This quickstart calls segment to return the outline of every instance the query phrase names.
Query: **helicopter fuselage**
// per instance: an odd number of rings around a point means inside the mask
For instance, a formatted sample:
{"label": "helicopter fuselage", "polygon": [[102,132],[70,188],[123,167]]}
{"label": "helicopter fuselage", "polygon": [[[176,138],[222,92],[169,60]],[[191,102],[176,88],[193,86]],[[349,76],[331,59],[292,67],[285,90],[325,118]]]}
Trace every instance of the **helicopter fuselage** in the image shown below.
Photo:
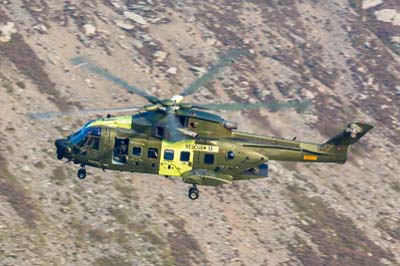
{"label": "helicopter fuselage", "polygon": [[[179,117],[179,127],[194,133],[192,137],[186,136],[177,140],[168,139],[169,130],[157,115],[146,113],[129,116],[114,117],[95,120],[88,122],[77,132],[64,139],[56,141],[58,159],[66,158],[78,164],[113,170],[154,174],[181,177],[184,182],[196,185],[210,185],[214,186],[229,183],[236,180],[259,178],[268,176],[268,160],[311,162],[327,162],[344,163],[347,159],[347,153],[348,147],[351,142],[350,132],[344,131],[324,144],[318,144],[258,135],[237,131],[233,123],[228,122],[217,116],[204,112],[181,113]],[[368,125],[359,123],[358,139],[372,127]]]}

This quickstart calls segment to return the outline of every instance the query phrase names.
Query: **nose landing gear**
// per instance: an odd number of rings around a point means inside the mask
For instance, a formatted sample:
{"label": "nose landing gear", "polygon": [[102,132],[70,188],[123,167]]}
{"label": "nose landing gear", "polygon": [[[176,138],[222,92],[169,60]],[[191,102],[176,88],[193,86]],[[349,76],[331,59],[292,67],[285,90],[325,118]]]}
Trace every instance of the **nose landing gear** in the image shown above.
{"label": "nose landing gear", "polygon": [[199,191],[196,185],[194,183],[190,189],[189,188],[188,195],[191,200],[194,200],[198,199],[199,195]]}
{"label": "nose landing gear", "polygon": [[85,165],[82,164],[80,169],[79,169],[77,173],[77,177],[82,180],[86,178],[86,172]]}

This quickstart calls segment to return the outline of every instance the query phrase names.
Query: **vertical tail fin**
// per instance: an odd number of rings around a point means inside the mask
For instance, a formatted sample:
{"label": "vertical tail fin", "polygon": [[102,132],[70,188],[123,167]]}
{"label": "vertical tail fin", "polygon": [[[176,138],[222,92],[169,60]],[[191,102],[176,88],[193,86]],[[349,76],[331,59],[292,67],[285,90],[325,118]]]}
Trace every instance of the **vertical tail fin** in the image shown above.
{"label": "vertical tail fin", "polygon": [[363,122],[357,122],[353,123],[350,123],[343,131],[327,141],[325,144],[332,144],[336,146],[348,146],[354,144],[370,130],[374,127],[373,126],[365,123]]}
{"label": "vertical tail fin", "polygon": [[329,160],[333,162],[341,163],[345,163],[347,160],[348,150],[349,146],[357,142],[361,138],[370,130],[374,127],[373,126],[362,122],[357,122],[353,123],[350,123],[343,131],[336,135],[320,146],[320,149],[330,154]]}

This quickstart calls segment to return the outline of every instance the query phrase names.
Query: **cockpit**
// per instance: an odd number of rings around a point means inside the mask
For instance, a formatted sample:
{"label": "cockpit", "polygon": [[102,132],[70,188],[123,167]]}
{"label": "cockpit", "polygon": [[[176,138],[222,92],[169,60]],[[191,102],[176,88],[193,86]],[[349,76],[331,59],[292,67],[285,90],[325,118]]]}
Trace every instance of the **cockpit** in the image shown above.
{"label": "cockpit", "polygon": [[99,127],[88,127],[92,121],[90,121],[87,123],[81,128],[78,131],[67,137],[67,141],[71,143],[72,145],[77,146],[82,146],[86,144],[92,144],[93,148],[98,149],[99,139],[101,135],[101,128]]}
{"label": "cockpit", "polygon": [[55,145],[57,149],[57,158],[61,160],[64,157],[70,160],[74,159],[75,155],[79,154],[86,155],[90,153],[92,154],[100,149],[100,147],[102,128],[91,123],[96,120],[93,120],[88,122],[84,125],[77,131],[69,136],[65,139],[59,139],[55,141]]}

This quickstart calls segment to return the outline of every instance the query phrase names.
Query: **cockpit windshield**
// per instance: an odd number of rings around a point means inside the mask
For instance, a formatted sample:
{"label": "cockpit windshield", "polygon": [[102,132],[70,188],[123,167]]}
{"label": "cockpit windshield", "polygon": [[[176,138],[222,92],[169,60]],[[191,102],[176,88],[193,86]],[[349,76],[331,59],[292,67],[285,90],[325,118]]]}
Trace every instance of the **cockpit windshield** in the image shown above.
{"label": "cockpit windshield", "polygon": [[80,146],[84,144],[88,138],[89,136],[93,136],[100,137],[101,135],[101,128],[99,127],[86,127],[91,121],[87,123],[81,128],[76,132],[69,136],[68,139],[69,140],[71,144]]}

